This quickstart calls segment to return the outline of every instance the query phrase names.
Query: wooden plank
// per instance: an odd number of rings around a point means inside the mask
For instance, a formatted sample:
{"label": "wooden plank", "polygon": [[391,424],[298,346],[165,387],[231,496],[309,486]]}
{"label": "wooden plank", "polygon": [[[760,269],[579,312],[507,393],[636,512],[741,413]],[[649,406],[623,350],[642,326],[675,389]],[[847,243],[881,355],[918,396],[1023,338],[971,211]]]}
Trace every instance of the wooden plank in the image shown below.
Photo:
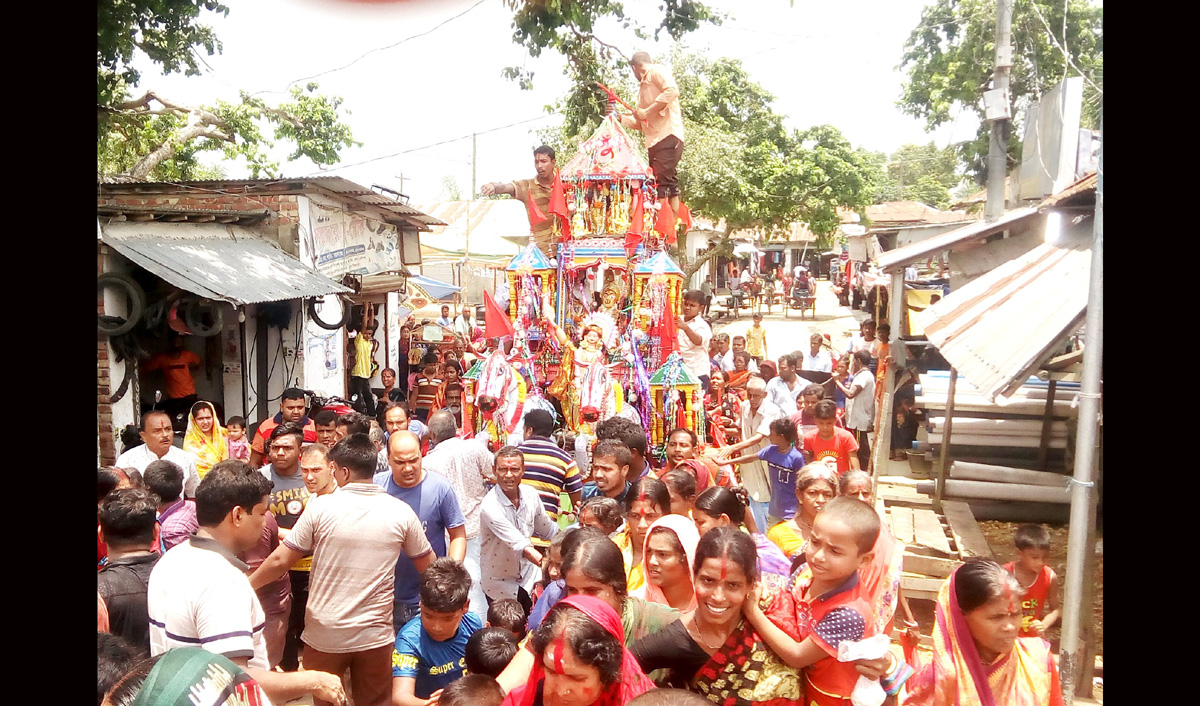
{"label": "wooden plank", "polygon": [[931,557],[905,552],[902,562],[902,571],[934,578],[947,578],[962,562],[952,559],[946,559],[938,557]]}
{"label": "wooden plank", "polygon": [[919,598],[929,600],[936,600],[940,587],[944,583],[943,579],[914,576],[904,573],[901,577],[901,589],[904,595],[910,598]]}
{"label": "wooden plank", "polygon": [[897,541],[906,544],[913,544],[915,540],[913,512],[912,508],[893,506],[890,508],[892,519],[892,532]]}
{"label": "wooden plank", "polygon": [[968,504],[962,501],[946,500],[943,504],[943,512],[950,526],[950,531],[955,540],[961,559],[973,556],[992,558],[993,554],[972,513]]}
{"label": "wooden plank", "polygon": [[941,525],[937,514],[930,510],[917,509],[913,511],[913,516],[915,536],[915,543],[932,549],[943,554],[947,557],[952,557],[956,555],[951,548],[945,532]]}

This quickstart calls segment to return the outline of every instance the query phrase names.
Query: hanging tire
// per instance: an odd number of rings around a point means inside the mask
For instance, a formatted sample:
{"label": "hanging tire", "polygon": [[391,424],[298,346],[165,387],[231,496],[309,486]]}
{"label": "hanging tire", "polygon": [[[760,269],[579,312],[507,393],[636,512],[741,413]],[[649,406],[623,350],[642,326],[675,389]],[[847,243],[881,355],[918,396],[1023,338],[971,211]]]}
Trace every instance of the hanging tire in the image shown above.
{"label": "hanging tire", "polygon": [[[190,299],[184,306],[184,320],[193,335],[201,337],[210,337],[219,333],[223,327],[223,308],[219,302],[209,300],[206,304],[199,299]],[[211,312],[212,325],[205,325],[202,319],[204,309]]]}
{"label": "hanging tire", "polygon": [[129,314],[126,318],[104,315],[98,315],[98,332],[111,337],[122,335],[129,332],[135,327],[142,315],[145,305],[145,294],[140,285],[127,275],[115,272],[102,274],[97,277],[97,287],[98,293],[109,287],[124,290],[129,304]]}
{"label": "hanging tire", "polygon": [[328,322],[321,319],[317,312],[317,298],[310,299],[307,306],[309,318],[319,327],[328,330],[338,330],[345,326],[349,320],[351,315],[351,306],[341,297],[337,297],[337,301],[341,304],[342,315],[339,321],[335,322]]}

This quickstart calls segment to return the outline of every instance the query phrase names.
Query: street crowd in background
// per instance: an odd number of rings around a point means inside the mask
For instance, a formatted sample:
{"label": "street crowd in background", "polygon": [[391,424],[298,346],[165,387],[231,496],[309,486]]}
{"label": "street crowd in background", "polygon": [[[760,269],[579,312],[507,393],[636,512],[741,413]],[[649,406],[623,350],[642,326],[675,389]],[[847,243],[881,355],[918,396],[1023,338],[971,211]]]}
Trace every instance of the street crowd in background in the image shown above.
{"label": "street crowd in background", "polygon": [[[365,390],[368,413],[307,409],[305,390],[284,390],[277,413],[251,428],[242,416],[221,420],[214,405],[201,399],[191,407],[182,447],[174,446],[170,417],[156,410],[142,416],[138,444],[98,473],[98,704],[176,704],[198,688],[238,694],[244,703],[283,703],[310,695],[316,704],[423,706],[623,706],[627,703],[846,704],[862,688],[905,704],[980,702],[969,680],[954,680],[954,665],[983,662],[1017,694],[1040,694],[1035,703],[1059,703],[1056,667],[1039,636],[1057,619],[1057,580],[1045,565],[1050,540],[1037,525],[1018,532],[1014,564],[972,559],[940,591],[933,660],[913,649],[919,637],[899,590],[901,548],[871,504],[870,452],[885,375],[892,374],[888,326],[866,321],[843,352],[815,333],[806,349],[776,354],[758,313],[742,335],[712,334],[704,290],[685,292],[678,334],[682,358],[704,386],[705,438],[683,427],[670,432],[662,458],[651,452],[642,421],[618,415],[599,423],[585,467],[556,441],[557,415],[539,408],[526,413],[521,429],[495,452],[463,420],[463,370],[504,342],[485,339],[470,313],[436,322],[456,336],[454,345],[424,355],[411,370],[383,370],[384,394]],[[901,651],[887,650],[898,608],[902,610]]]}

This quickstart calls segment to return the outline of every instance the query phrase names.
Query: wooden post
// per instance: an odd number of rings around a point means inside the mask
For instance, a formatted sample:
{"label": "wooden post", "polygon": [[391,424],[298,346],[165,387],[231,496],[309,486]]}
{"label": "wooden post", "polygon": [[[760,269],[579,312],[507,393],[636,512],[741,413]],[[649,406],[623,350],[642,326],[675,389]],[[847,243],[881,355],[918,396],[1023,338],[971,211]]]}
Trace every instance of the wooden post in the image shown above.
{"label": "wooden post", "polygon": [[936,511],[941,512],[941,505],[944,494],[948,468],[949,451],[951,440],[956,385],[958,373],[956,368],[951,367],[945,414],[945,426],[938,464],[937,476],[933,506]]}
{"label": "wooden post", "polygon": [[1045,470],[1047,463],[1053,415],[1052,414],[1055,397],[1057,378],[1050,377],[1046,403],[1043,414],[1041,434],[1038,456],[1038,470]]}

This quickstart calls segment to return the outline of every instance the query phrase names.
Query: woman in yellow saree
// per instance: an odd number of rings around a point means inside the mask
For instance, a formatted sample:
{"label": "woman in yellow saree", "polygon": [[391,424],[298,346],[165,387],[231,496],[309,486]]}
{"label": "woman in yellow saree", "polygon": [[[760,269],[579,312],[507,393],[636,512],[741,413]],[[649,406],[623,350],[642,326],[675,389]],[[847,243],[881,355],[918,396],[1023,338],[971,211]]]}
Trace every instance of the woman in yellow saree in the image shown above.
{"label": "woman in yellow saree", "polygon": [[196,465],[198,475],[202,479],[215,464],[228,458],[228,434],[225,428],[218,422],[215,407],[208,401],[199,401],[192,406],[182,448],[195,454],[197,458]]}

